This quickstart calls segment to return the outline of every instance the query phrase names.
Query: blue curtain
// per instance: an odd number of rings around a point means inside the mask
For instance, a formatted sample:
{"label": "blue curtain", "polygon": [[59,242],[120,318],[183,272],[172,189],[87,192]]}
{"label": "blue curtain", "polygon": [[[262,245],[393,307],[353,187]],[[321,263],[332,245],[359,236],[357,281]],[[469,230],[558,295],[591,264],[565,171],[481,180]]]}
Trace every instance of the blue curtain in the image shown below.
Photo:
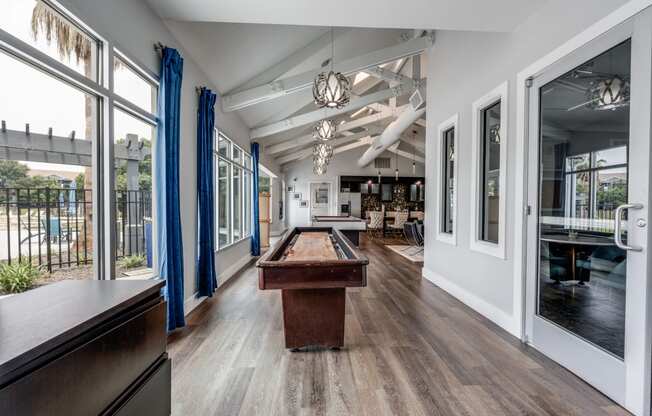
{"label": "blue curtain", "polygon": [[254,141],[251,145],[251,150],[253,174],[252,189],[253,221],[251,244],[251,254],[254,256],[260,256],[260,237],[259,214],[259,165],[258,167],[259,159],[259,144]]}
{"label": "blue curtain", "polygon": [[215,116],[214,109],[217,96],[210,89],[202,88],[199,99],[197,133],[197,188],[198,210],[198,257],[197,270],[198,292],[200,296],[212,296],[217,287],[217,281],[214,252],[214,189],[213,185],[214,173],[213,157]]}
{"label": "blue curtain", "polygon": [[158,106],[159,118],[157,132],[157,142],[155,154],[156,165],[157,207],[158,270],[162,279],[166,280],[165,295],[167,302],[167,326],[169,331],[185,325],[183,305],[184,299],[183,253],[179,195],[180,100],[183,66],[183,59],[175,49],[165,47],[162,52]]}

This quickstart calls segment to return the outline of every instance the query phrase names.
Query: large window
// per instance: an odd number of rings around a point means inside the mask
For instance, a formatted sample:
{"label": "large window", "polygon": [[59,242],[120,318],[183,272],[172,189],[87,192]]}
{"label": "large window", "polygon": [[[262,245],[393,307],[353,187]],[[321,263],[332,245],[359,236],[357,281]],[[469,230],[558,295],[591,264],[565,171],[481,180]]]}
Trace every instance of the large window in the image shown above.
{"label": "large window", "polygon": [[251,232],[252,211],[251,207],[252,201],[252,181],[251,156],[222,133],[216,133],[216,150],[214,155],[216,163],[217,181],[216,215],[217,219],[216,228],[218,247],[220,249],[242,240],[250,236]]}
{"label": "large window", "polygon": [[[0,117],[5,141],[0,144],[0,223],[0,262],[3,266],[0,281],[0,295],[62,280],[92,278],[103,279],[151,277],[154,236],[152,236],[152,148],[155,136],[157,83],[156,76],[144,71],[132,60],[114,50],[113,45],[55,3],[47,0],[0,0],[0,67],[3,75],[0,79]],[[12,273],[3,265],[12,266],[31,267],[33,271],[19,288],[2,285],[3,276]],[[112,163],[96,163],[105,160],[108,153],[114,157]],[[105,124],[113,118],[112,126]]]}
{"label": "large window", "polygon": [[473,103],[473,134],[472,219],[471,242],[470,247],[475,250],[501,258],[505,258],[505,208],[506,168],[507,110],[507,83],[504,83],[480,99]]}

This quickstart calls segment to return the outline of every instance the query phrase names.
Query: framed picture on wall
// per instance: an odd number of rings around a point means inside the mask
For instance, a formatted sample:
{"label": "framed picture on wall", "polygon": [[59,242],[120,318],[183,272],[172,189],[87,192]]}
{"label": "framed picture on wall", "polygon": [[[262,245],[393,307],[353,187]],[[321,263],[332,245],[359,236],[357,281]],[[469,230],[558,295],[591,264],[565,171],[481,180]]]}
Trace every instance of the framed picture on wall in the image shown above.
{"label": "framed picture on wall", "polygon": [[294,192],[292,195],[293,199],[296,200],[301,200],[302,194],[299,192]]}
{"label": "framed picture on wall", "polygon": [[299,203],[299,207],[304,208],[308,208],[309,206],[309,202],[306,200],[301,200]]}
{"label": "framed picture on wall", "polygon": [[288,185],[287,188],[287,192],[290,193],[294,193],[295,189],[294,185]]}

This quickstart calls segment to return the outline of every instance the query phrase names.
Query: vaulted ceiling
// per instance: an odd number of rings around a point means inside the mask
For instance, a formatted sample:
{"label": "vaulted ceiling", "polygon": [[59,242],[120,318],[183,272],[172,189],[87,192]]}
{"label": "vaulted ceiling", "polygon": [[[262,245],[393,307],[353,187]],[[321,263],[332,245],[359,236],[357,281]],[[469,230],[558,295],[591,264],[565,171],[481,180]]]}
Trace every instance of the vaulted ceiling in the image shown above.
{"label": "vaulted ceiling", "polygon": [[210,22],[225,22],[317,26],[361,27],[374,28],[412,28],[446,30],[503,31],[511,31],[546,0],[493,0],[489,1],[469,0],[403,0],[399,2],[392,0],[330,0],[326,2],[311,0],[176,0],[147,0],[164,18],[179,21]]}
{"label": "vaulted ceiling", "polygon": [[[235,111],[251,129],[251,137],[262,144],[264,152],[274,157],[280,165],[310,157],[312,126],[320,119],[333,118],[339,127],[334,146],[342,151],[368,145],[406,108],[408,96],[418,88],[424,91],[427,62],[422,52],[437,40],[433,29],[509,31],[546,0],[495,0],[491,2],[468,0],[405,0],[399,3],[382,0],[331,1],[322,3],[306,0],[222,0],[218,2],[209,0],[148,0],[191,56],[201,67],[222,94],[220,102],[224,111]],[[310,82],[332,58],[336,70],[345,73],[353,86],[352,102],[343,110],[328,111],[317,109],[313,101]],[[387,150],[402,156],[410,155],[422,161],[425,148],[425,120],[420,119],[404,132],[400,141]]]}

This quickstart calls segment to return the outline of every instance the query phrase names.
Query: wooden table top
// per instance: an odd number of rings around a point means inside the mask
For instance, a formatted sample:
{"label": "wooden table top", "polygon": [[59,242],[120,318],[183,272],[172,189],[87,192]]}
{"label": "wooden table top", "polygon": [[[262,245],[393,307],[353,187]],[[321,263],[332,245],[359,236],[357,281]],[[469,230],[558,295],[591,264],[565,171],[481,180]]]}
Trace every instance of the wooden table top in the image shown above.
{"label": "wooden table top", "polygon": [[298,235],[297,239],[294,243],[288,250],[286,254],[285,259],[289,261],[303,261],[326,260],[338,260],[338,256],[332,243],[328,232],[320,231],[318,232],[303,232]]}

